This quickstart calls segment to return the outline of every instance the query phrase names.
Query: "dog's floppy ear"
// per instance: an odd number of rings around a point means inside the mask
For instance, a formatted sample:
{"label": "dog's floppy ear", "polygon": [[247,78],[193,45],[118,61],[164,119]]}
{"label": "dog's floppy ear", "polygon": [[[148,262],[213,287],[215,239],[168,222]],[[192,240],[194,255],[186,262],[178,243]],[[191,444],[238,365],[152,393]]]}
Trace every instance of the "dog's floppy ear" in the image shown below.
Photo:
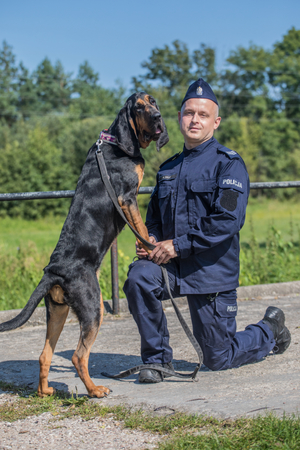
{"label": "dog's floppy ear", "polygon": [[132,157],[140,156],[140,147],[138,139],[136,133],[134,121],[131,112],[133,103],[132,98],[133,96],[129,97],[124,106],[120,111],[115,121],[114,133],[117,141],[118,146],[127,154]]}
{"label": "dog's floppy ear", "polygon": [[158,140],[156,142],[156,146],[158,152],[160,149],[161,148],[169,142],[169,138],[167,130],[165,123],[162,118],[163,126],[164,130],[163,131],[160,135]]}

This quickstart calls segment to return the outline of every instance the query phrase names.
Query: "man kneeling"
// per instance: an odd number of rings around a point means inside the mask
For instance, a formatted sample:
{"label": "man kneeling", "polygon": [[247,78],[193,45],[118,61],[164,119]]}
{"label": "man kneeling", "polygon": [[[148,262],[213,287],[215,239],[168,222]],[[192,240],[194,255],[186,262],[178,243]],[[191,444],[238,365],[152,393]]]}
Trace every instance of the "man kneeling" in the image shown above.
{"label": "man kneeling", "polygon": [[[221,145],[213,136],[221,121],[217,99],[211,88],[202,78],[189,87],[183,100],[181,110],[178,114],[180,129],[184,139],[183,151],[163,163],[157,175],[157,182],[148,207],[146,222],[151,242],[157,245],[148,257],[144,249],[136,247],[139,260],[132,263],[124,287],[130,310],[138,326],[141,337],[141,356],[144,364],[159,364],[167,368],[172,368],[172,350],[169,344],[169,334],[161,301],[169,298],[159,265],[166,264],[173,296],[187,296],[193,327],[193,332],[203,351],[205,365],[212,370],[223,370],[260,360],[270,352],[283,353],[289,346],[291,339],[290,333],[285,324],[284,313],[278,308],[269,306],[261,322],[247,326],[243,332],[236,332],[237,296],[239,269],[239,232],[244,223],[249,191],[249,179],[246,167],[241,157],[235,152]],[[158,371],[151,369],[142,369],[139,376],[140,383],[156,383],[163,380],[163,375]]]}

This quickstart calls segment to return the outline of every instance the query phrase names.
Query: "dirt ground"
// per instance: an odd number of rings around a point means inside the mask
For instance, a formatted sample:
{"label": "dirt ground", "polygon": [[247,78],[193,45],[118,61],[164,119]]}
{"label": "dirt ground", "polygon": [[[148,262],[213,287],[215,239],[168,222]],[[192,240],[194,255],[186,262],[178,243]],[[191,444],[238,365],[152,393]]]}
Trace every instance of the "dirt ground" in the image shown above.
{"label": "dirt ground", "polygon": [[[105,378],[101,375],[102,371],[116,373],[141,363],[139,354],[140,340],[137,328],[131,316],[125,312],[118,318],[107,314],[91,353],[89,366],[91,376],[96,384],[103,384],[113,390],[106,399],[94,400],[106,405],[126,404],[131,405],[141,405],[146,409],[166,412],[175,410],[224,417],[250,416],[272,410],[278,414],[298,412],[300,406],[299,389],[300,331],[300,295],[277,298],[256,299],[238,302],[238,314],[237,318],[238,330],[242,330],[250,323],[255,323],[263,317],[266,308],[270,305],[278,306],[284,310],[286,317],[286,323],[292,334],[292,342],[290,348],[282,355],[271,355],[256,363],[225,371],[213,372],[202,366],[198,376],[198,382],[184,381],[174,378],[169,378],[162,383],[151,385],[142,385],[137,382],[137,374],[122,380],[114,380]],[[45,325],[28,327],[0,334],[0,380],[27,385],[36,389],[38,382],[39,366],[38,359],[43,347],[45,336]],[[50,385],[58,389],[75,393],[77,387],[79,394],[86,394],[85,388],[70,361],[79,337],[79,325],[71,322],[65,326],[56,349],[49,376]],[[166,306],[165,310],[171,337],[171,344],[174,350],[174,364],[176,371],[191,372],[197,362],[197,356],[182,330],[172,307]],[[186,320],[190,323],[188,308],[182,304],[181,310]]]}

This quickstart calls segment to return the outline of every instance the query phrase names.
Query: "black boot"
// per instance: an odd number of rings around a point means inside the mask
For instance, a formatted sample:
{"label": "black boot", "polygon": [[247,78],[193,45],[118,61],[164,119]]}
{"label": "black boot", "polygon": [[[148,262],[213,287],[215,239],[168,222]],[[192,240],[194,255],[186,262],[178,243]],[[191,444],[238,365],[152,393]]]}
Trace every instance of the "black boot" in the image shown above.
{"label": "black boot", "polygon": [[[172,375],[165,375],[158,371],[154,369],[142,369],[140,372],[138,381],[141,383],[157,383],[161,382],[165,378],[170,376]],[[157,365],[167,369],[173,370],[174,372],[174,368],[172,362],[168,362],[170,363],[157,364]]]}
{"label": "black boot", "polygon": [[289,347],[291,340],[291,335],[288,329],[285,325],[285,316],[282,310],[276,307],[270,306],[267,309],[263,319],[263,323],[265,323],[270,328],[273,333],[276,344],[273,350],[273,352],[277,354],[281,354]]}

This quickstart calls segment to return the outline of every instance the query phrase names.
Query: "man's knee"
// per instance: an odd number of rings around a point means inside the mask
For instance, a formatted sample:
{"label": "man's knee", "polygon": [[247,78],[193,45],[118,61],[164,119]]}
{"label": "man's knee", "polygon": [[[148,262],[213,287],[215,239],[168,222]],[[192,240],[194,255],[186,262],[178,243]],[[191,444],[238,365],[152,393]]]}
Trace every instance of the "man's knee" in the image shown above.
{"label": "man's knee", "polygon": [[203,349],[204,359],[204,363],[210,370],[215,371],[224,370],[228,368],[229,368],[229,353],[230,349],[222,348],[216,348],[209,346],[206,345]]}
{"label": "man's knee", "polygon": [[130,265],[128,270],[127,279],[124,286],[124,291],[129,288],[133,288],[137,286],[144,288],[148,288],[148,287],[153,285],[154,287],[158,284],[157,273],[160,274],[160,271],[158,266],[152,262],[147,260],[137,260]]}

